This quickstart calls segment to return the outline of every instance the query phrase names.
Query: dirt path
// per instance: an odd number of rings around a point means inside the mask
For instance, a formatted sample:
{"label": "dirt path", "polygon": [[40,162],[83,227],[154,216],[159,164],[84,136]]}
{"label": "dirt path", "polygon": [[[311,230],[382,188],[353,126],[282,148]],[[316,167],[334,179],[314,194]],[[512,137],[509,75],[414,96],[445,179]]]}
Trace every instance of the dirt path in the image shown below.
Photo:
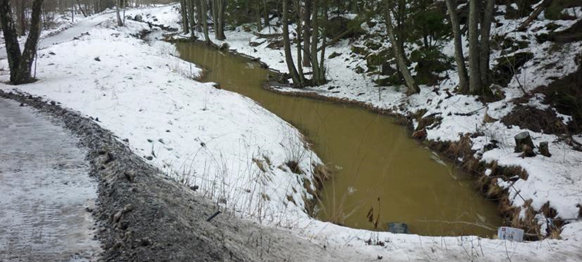
{"label": "dirt path", "polygon": [[84,210],[90,208],[97,197],[97,182],[89,177],[89,164],[84,160],[86,151],[77,147],[78,140],[69,132],[28,107],[21,107],[16,102],[0,98],[0,261],[85,261],[94,260],[96,254],[100,252],[99,241],[94,240],[94,224],[91,214]]}

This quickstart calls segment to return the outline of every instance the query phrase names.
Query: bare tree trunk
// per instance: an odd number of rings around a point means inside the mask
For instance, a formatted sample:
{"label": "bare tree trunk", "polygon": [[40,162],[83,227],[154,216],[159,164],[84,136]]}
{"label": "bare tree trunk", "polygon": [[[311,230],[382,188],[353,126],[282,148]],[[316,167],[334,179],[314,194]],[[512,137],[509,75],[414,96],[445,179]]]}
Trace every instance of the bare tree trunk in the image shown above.
{"label": "bare tree trunk", "polygon": [[[327,82],[326,78],[325,77],[325,64],[326,44],[326,39],[327,41],[325,26],[323,29],[322,40],[322,42],[320,58],[320,67],[319,65],[320,74],[319,72],[320,81],[321,82],[317,84],[323,84]],[[324,5],[323,6],[323,15],[324,21],[328,21],[329,17],[328,16],[328,0],[322,0]]]}
{"label": "bare tree trunk", "polygon": [[305,11],[303,14],[303,20],[305,24],[303,28],[304,28],[303,35],[304,40],[303,49],[303,57],[305,58],[303,62],[303,66],[307,67],[311,66],[310,59],[310,52],[309,48],[311,45],[310,40],[311,34],[310,36],[311,22],[311,16],[312,0],[305,0]]}
{"label": "bare tree trunk", "polygon": [[471,94],[480,95],[482,92],[480,70],[480,66],[479,59],[480,55],[479,42],[479,32],[478,28],[479,14],[479,8],[477,0],[471,0],[469,4],[469,58],[470,90]]}
{"label": "bare tree trunk", "polygon": [[10,1],[6,1],[2,0],[0,3],[0,14],[2,29],[3,31],[6,49],[10,70],[10,81],[15,83],[17,77],[17,73],[21,58],[21,53],[17,32],[12,15],[12,11],[10,5]]}
{"label": "bare tree trunk", "polygon": [[261,11],[260,13],[261,6],[260,2],[257,2],[256,13],[256,19],[258,32],[261,32],[263,29],[263,27],[261,19]]}
{"label": "bare tree trunk", "polygon": [[31,74],[32,64],[36,55],[37,48],[41,27],[41,17],[43,0],[33,0],[30,31],[22,55],[20,52],[20,48],[16,29],[12,15],[10,4],[10,0],[2,0],[0,3],[0,22],[1,22],[4,35],[7,54],[10,70],[10,81],[14,84],[18,84],[29,83],[35,81]]}
{"label": "bare tree trunk", "polygon": [[208,27],[207,10],[207,4],[206,0],[200,0],[200,6],[201,20],[204,34],[205,38],[205,42],[209,45],[212,44],[212,43],[209,37]]}
{"label": "bare tree trunk", "polygon": [[[202,17],[201,4],[201,0],[189,0],[195,9],[196,13],[196,31],[201,32],[202,32]],[[192,30],[194,29],[193,27]],[[192,22],[192,19],[191,20]]]}
{"label": "bare tree trunk", "polygon": [[211,11],[214,30],[215,38],[218,38],[218,18],[217,20],[218,14],[218,7],[217,2],[221,0],[214,0],[209,2],[209,7]]}
{"label": "bare tree trunk", "polygon": [[79,10],[80,10],[84,17],[87,17],[87,15],[83,8],[82,7],[79,1],[80,0],[76,0],[76,2],[78,6]]}
{"label": "bare tree trunk", "polygon": [[126,15],[127,1],[129,0],[121,0],[122,2],[123,13],[122,17],[122,21],[125,26],[126,19]]}
{"label": "bare tree trunk", "polygon": [[181,10],[182,19],[183,33],[186,34],[190,33],[190,30],[188,18],[189,10],[189,6],[186,1],[189,1],[187,0],[180,0],[180,4]]}
{"label": "bare tree trunk", "polygon": [[118,26],[123,26],[123,24],[124,26],[123,21],[121,17],[120,10],[121,1],[123,0],[117,0],[116,7],[117,22]]}
{"label": "bare tree trunk", "polygon": [[451,24],[453,33],[454,40],[455,54],[455,60],[458,68],[459,82],[459,90],[465,94],[468,90],[468,78],[463,51],[462,38],[462,34],[460,28],[460,24],[458,16],[456,10],[457,8],[455,0],[446,0],[446,4],[450,15]]}
{"label": "bare tree trunk", "polygon": [[490,53],[490,36],[491,26],[493,21],[495,6],[495,0],[486,0],[487,2],[485,7],[484,14],[481,24],[480,54],[480,72],[481,82],[482,88],[488,88],[490,81],[489,73]]}
{"label": "bare tree trunk", "polygon": [[[191,38],[194,39],[196,38],[195,32],[195,28],[197,25],[196,20],[195,22],[195,17],[197,6],[196,0],[185,0],[186,2],[187,7],[188,11],[188,20],[190,28]],[[197,20],[198,24],[201,22]],[[201,16],[197,16],[198,18]]]}
{"label": "bare tree trunk", "polygon": [[282,13],[283,32],[284,50],[286,62],[290,75],[293,81],[293,85],[296,87],[302,87],[302,83],[296,68],[294,64],[292,56],[291,46],[289,35],[288,17],[289,13],[288,2],[290,0],[283,0],[283,15]]}
{"label": "bare tree trunk", "polygon": [[215,22],[216,38],[219,40],[225,40],[226,38],[224,31],[224,14],[226,10],[226,4],[227,4],[226,0],[216,0],[218,1],[214,4],[217,6],[217,17],[215,17]]}
{"label": "bare tree trunk", "polygon": [[[270,27],[269,14],[268,6],[267,5],[267,1],[265,0],[263,0],[263,11],[264,19],[263,24],[264,22],[264,27],[266,28]],[[260,12],[259,10],[258,12]]]}
{"label": "bare tree trunk", "polygon": [[303,68],[302,51],[302,29],[303,31],[302,24],[302,7],[301,0],[296,0],[297,6],[297,15],[298,19],[297,24],[297,40],[296,38],[297,46],[297,67],[299,76],[302,83],[304,82],[304,73]]}
{"label": "bare tree trunk", "polygon": [[19,32],[20,36],[24,36],[26,33],[26,17],[25,13],[26,7],[26,1],[24,0],[18,0],[18,2],[16,5],[17,16],[19,27]]}
{"label": "bare tree trunk", "polygon": [[318,19],[319,11],[319,0],[312,0],[313,4],[312,8],[312,30],[311,37],[312,35],[311,45],[311,49],[310,53],[311,57],[312,75],[312,84],[318,86],[316,85],[320,85],[321,80],[320,71],[317,54],[317,48],[319,40],[319,17]]}
{"label": "bare tree trunk", "polygon": [[416,84],[408,69],[404,55],[404,50],[402,50],[402,45],[397,41],[401,41],[401,39],[396,39],[394,28],[392,22],[391,8],[390,7],[389,1],[386,1],[386,24],[392,48],[393,49],[398,66],[399,70],[402,74],[406,82],[408,88],[407,93],[409,94],[420,93],[420,88]]}

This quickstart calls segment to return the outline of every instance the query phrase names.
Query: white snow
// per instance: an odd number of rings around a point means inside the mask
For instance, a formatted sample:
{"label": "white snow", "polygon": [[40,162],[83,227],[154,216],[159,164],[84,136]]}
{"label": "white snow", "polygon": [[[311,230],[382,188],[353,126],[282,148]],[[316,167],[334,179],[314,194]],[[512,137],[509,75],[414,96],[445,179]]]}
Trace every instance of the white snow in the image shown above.
{"label": "white snow", "polygon": [[[381,258],[398,261],[422,260],[429,261],[582,261],[582,250],[577,241],[582,238],[579,222],[564,227],[563,240],[518,243],[474,237],[427,237],[352,229],[312,219],[305,213],[302,197],[310,197],[303,186],[303,179],[312,180],[312,163],[320,163],[319,158],[310,150],[300,162],[301,168],[310,172],[299,176],[290,172],[284,164],[295,149],[302,148],[301,134],[293,127],[247,98],[192,80],[202,72],[195,66],[178,59],[173,45],[156,41],[150,44],[130,36],[149,27],[144,23],[128,21],[125,28],[117,28],[111,12],[86,19],[62,33],[44,39],[39,55],[36,83],[16,87],[0,84],[2,90],[15,90],[41,96],[99,120],[99,124],[112,131],[121,139],[128,139],[129,146],[139,155],[152,158],[151,163],[179,181],[200,187],[200,192],[240,216],[265,223],[289,228],[296,234],[326,248],[330,252],[354,252],[360,261],[375,261]],[[470,96],[456,95],[449,98],[445,91],[453,89],[453,80],[443,84],[438,93],[425,86],[420,94],[407,97],[399,87],[375,88],[371,78],[354,72],[357,65],[365,67],[361,59],[350,57],[350,43],[343,41],[328,50],[328,54],[336,52],[342,55],[328,61],[330,83],[322,88],[314,88],[306,90],[325,96],[353,99],[403,114],[423,109],[444,118],[440,126],[427,131],[430,140],[457,141],[459,134],[485,131],[502,143],[500,148],[483,153],[483,159],[509,165],[520,165],[528,171],[530,179],[514,184],[521,195],[534,200],[533,206],[539,207],[549,200],[562,217],[574,215],[576,204],[582,202],[580,195],[582,153],[571,150],[554,136],[530,132],[536,144],[542,141],[551,141],[552,157],[520,158],[513,151],[513,135],[522,130],[508,128],[498,122],[484,124],[485,113],[496,118],[507,114],[512,108],[510,98],[518,96],[518,88],[510,89],[504,101],[487,105]],[[234,32],[226,32],[230,47],[242,53],[257,57],[274,69],[286,71],[281,50],[268,49],[265,43],[254,48],[247,44],[257,38],[238,27]],[[129,10],[128,15],[138,14],[175,26],[180,18],[174,5],[161,7]],[[478,137],[473,140],[474,148],[481,149],[488,137]],[[564,72],[574,71],[572,59],[562,59],[558,61],[568,67]],[[533,75],[534,81],[541,83],[543,76]],[[5,70],[0,80],[6,82],[8,78]],[[7,60],[0,60],[0,66],[6,68]],[[86,32],[90,33],[75,40],[71,39]],[[297,205],[287,200],[287,196],[292,197]],[[261,163],[266,171],[261,171],[257,163]],[[513,205],[523,204],[516,200]]]}

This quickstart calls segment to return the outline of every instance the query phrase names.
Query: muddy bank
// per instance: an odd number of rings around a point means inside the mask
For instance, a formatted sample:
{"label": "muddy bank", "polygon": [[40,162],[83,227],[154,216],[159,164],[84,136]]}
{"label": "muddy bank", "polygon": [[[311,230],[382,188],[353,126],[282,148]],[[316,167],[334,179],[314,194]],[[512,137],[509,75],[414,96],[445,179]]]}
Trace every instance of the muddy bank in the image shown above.
{"label": "muddy bank", "polygon": [[288,232],[266,227],[237,219],[231,214],[219,214],[210,221],[206,221],[220,209],[195,193],[196,187],[188,188],[169,179],[132,152],[124,142],[125,138],[119,138],[110,132],[100,127],[98,116],[89,119],[61,107],[56,103],[23,94],[7,93],[0,90],[0,96],[14,100],[37,109],[55,118],[79,137],[81,146],[87,148],[87,159],[90,163],[91,173],[98,181],[98,198],[95,210],[90,210],[98,223],[98,236],[102,243],[103,253],[100,260],[107,261],[316,261],[337,261],[338,257],[307,241],[295,237]]}

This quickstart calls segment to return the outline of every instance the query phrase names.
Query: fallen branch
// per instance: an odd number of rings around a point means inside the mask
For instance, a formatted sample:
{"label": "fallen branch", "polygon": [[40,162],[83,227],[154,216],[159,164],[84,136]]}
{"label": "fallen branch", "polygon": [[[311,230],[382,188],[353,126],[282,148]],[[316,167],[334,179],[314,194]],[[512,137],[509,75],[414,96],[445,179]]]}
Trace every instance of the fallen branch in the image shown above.
{"label": "fallen branch", "polygon": [[543,2],[537,6],[537,7],[526,20],[522,23],[518,29],[518,31],[523,31],[540,15],[542,11],[548,7],[552,2],[552,0],[543,0]]}

